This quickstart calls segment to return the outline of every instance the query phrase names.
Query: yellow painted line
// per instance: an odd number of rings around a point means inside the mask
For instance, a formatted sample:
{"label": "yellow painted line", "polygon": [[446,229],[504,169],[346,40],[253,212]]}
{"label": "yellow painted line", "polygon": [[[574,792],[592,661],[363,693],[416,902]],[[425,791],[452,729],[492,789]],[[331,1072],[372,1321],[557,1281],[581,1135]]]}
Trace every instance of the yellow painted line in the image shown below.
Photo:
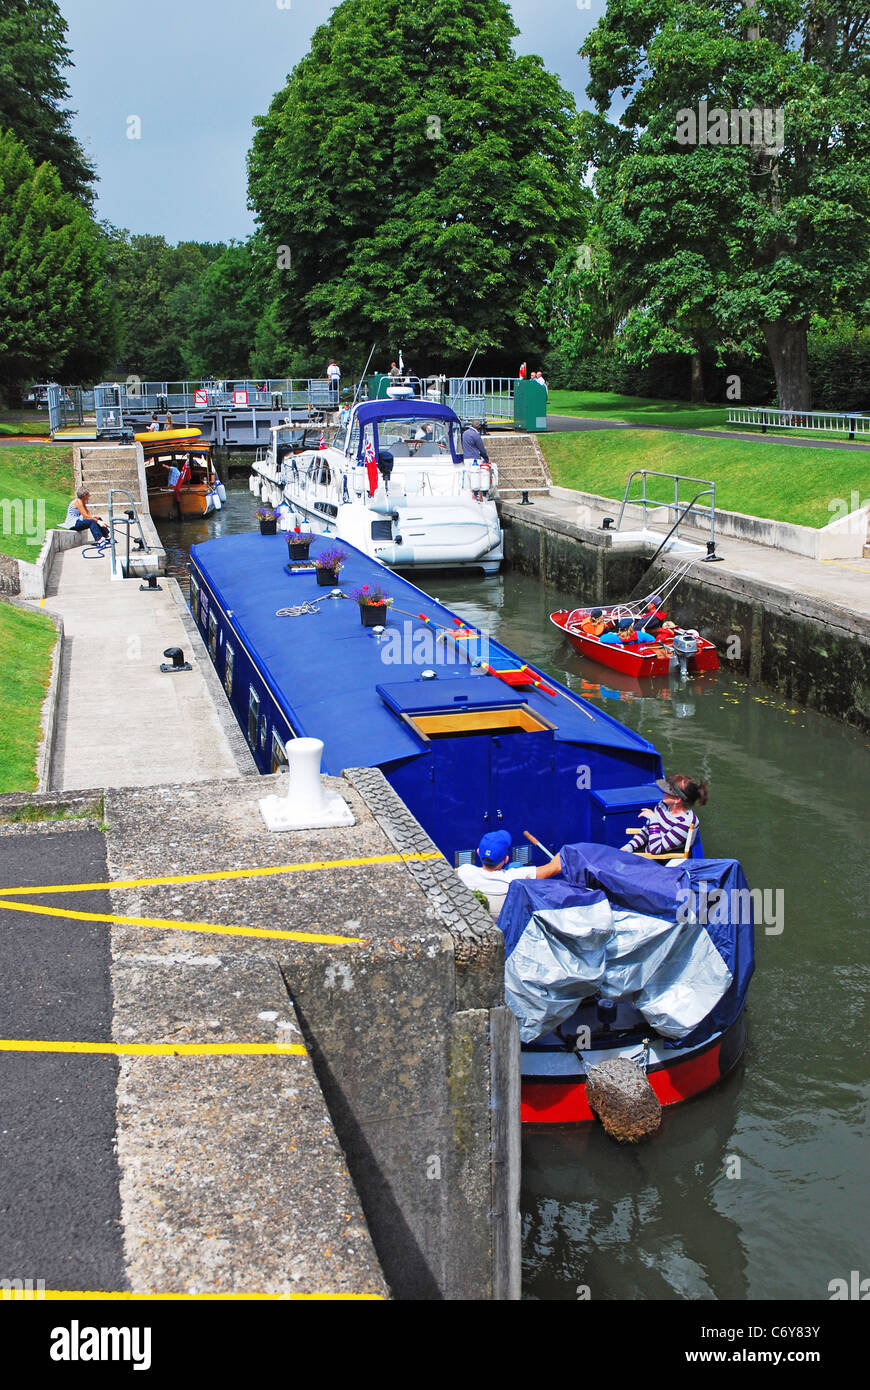
{"label": "yellow painted line", "polygon": [[56,1301],[74,1300],[79,1301],[291,1301],[325,1300],[344,1301],[385,1301],[383,1295],[371,1293],[333,1292],[322,1291],[307,1293],[300,1292],[278,1293],[250,1292],[202,1293],[193,1294],[169,1292],[147,1293],[103,1291],[99,1290],[80,1291],[76,1290],[40,1290],[32,1292],[11,1295],[9,1301],[21,1302]]}
{"label": "yellow painted line", "polygon": [[45,602],[45,596],[43,596],[40,600],[39,606],[40,608],[44,608]]}
{"label": "yellow painted line", "polygon": [[88,883],[39,886],[25,886],[0,889],[0,896],[36,895],[156,886],[167,886],[270,876],[335,868],[356,867],[384,864],[397,864],[438,859],[442,856],[438,851],[407,854],[397,854],[318,861],[312,861],[268,867],[218,871],[208,873]]}
{"label": "yellow painted line", "polygon": [[821,563],[831,564],[846,568],[859,573],[870,576],[870,562],[863,567],[830,559],[825,559]]}
{"label": "yellow painted line", "polygon": [[17,1039],[0,1039],[0,1052],[51,1053],[67,1053],[124,1056],[266,1056],[289,1054],[307,1056],[307,1048],[301,1044],[219,1043],[211,1044],[148,1044]]}
{"label": "yellow painted line", "polygon": [[76,911],[70,909],[45,907],[27,903],[19,903],[5,899],[0,902],[0,909],[79,920],[146,927],[161,930],[173,930],[230,936],[288,940],[335,945],[368,945],[367,939],[340,935],[220,925],[201,922],[191,922],[172,919],[155,919],[114,914],[101,914]]}

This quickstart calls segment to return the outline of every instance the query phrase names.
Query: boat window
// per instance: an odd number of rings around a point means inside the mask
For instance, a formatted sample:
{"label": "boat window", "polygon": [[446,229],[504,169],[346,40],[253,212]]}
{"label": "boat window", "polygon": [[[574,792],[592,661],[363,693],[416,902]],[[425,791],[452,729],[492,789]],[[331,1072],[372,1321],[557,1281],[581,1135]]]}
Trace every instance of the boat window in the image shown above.
{"label": "boat window", "polygon": [[385,419],[378,421],[379,448],[390,450],[396,458],[433,457],[449,457],[448,421],[410,416]]}
{"label": "boat window", "polygon": [[460,709],[428,713],[406,714],[402,716],[426,739],[488,735],[505,735],[523,732],[545,732],[555,727],[524,705],[483,710],[477,709]]}
{"label": "boat window", "polygon": [[189,605],[195,621],[199,621],[200,603],[200,586],[197,580],[191,575],[190,582]]}
{"label": "boat window", "polygon": [[256,750],[257,740],[260,703],[260,698],[255,690],[251,688],[249,694],[248,727],[248,741],[252,749]]}
{"label": "boat window", "polygon": [[268,728],[267,716],[264,712],[260,719],[259,742],[262,749],[266,747]]}
{"label": "boat window", "polygon": [[288,762],[285,745],[283,741],[276,732],[273,731],[272,739],[271,762],[271,770],[274,774],[282,767],[286,766]]}
{"label": "boat window", "polygon": [[228,642],[225,648],[225,668],[224,683],[227,695],[232,697],[234,666],[234,650]]}
{"label": "boat window", "polygon": [[208,627],[208,643],[210,652],[213,659],[216,658],[217,648],[217,614],[213,611],[209,614]]}
{"label": "boat window", "polygon": [[350,428],[350,446],[348,451],[352,457],[360,457],[360,427],[358,419],[355,416]]}

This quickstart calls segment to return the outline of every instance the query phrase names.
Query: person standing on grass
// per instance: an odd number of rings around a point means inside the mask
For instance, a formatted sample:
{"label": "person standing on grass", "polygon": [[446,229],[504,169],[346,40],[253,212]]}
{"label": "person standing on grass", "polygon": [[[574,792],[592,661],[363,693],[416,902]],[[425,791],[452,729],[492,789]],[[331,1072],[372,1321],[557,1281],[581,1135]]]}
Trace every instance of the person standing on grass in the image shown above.
{"label": "person standing on grass", "polygon": [[109,535],[109,529],[102,524],[101,517],[91,513],[87,505],[90,494],[86,488],[82,487],[77,490],[75,498],[69,503],[66,519],[63,524],[63,528],[75,531],[90,529],[94,542],[99,543]]}

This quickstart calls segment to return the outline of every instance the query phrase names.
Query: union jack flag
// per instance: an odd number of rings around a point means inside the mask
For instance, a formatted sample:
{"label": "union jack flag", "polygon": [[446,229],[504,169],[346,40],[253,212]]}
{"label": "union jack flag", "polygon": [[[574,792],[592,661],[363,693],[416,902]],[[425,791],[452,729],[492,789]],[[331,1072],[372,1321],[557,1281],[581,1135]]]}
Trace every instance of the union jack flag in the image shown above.
{"label": "union jack flag", "polygon": [[319,446],[321,449],[325,449],[327,447],[324,433],[322,432],[320,437]]}

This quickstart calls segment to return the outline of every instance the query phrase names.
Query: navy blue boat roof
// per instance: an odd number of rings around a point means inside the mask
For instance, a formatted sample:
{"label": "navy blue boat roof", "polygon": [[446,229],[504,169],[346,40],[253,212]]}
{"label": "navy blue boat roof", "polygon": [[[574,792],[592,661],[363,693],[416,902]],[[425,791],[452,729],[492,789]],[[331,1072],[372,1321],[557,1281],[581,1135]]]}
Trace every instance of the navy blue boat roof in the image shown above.
{"label": "navy blue boat roof", "polygon": [[[440,665],[430,646],[421,666],[421,644],[435,641],[434,625],[453,630],[458,620],[453,613],[401,577],[344,543],[348,558],[339,576],[343,594],[360,584],[381,585],[394,599],[382,638],[362,626],[356,603],[330,596],[330,590],[317,586],[313,571],[291,575],[286,572],[287,550],[283,537],[252,533],[218,538],[191,547],[191,559],[287,717],[300,734],[324,739],[324,771],[334,775],[351,766],[379,766],[426,754],[427,746],[400,716],[407,710],[457,709],[457,703],[479,707],[525,704],[555,727],[556,740],[650,755],[650,776],[655,776],[659,758],[653,745],[546,676],[546,684],[560,692],[555,698],[532,688],[515,689],[470,664],[485,638],[466,643],[441,640],[437,648],[454,654],[457,662]],[[511,650],[489,638],[487,661],[496,669],[511,669],[523,663]],[[318,613],[277,617],[279,610],[317,601]],[[335,540],[323,536],[311,545],[312,559]],[[438,671],[435,681],[420,678],[426,665]]]}
{"label": "navy blue boat roof", "polygon": [[443,404],[410,397],[394,399],[381,399],[362,403],[356,408],[355,417],[362,425],[382,419],[415,417],[447,420],[460,424],[458,417],[451,408]]}

